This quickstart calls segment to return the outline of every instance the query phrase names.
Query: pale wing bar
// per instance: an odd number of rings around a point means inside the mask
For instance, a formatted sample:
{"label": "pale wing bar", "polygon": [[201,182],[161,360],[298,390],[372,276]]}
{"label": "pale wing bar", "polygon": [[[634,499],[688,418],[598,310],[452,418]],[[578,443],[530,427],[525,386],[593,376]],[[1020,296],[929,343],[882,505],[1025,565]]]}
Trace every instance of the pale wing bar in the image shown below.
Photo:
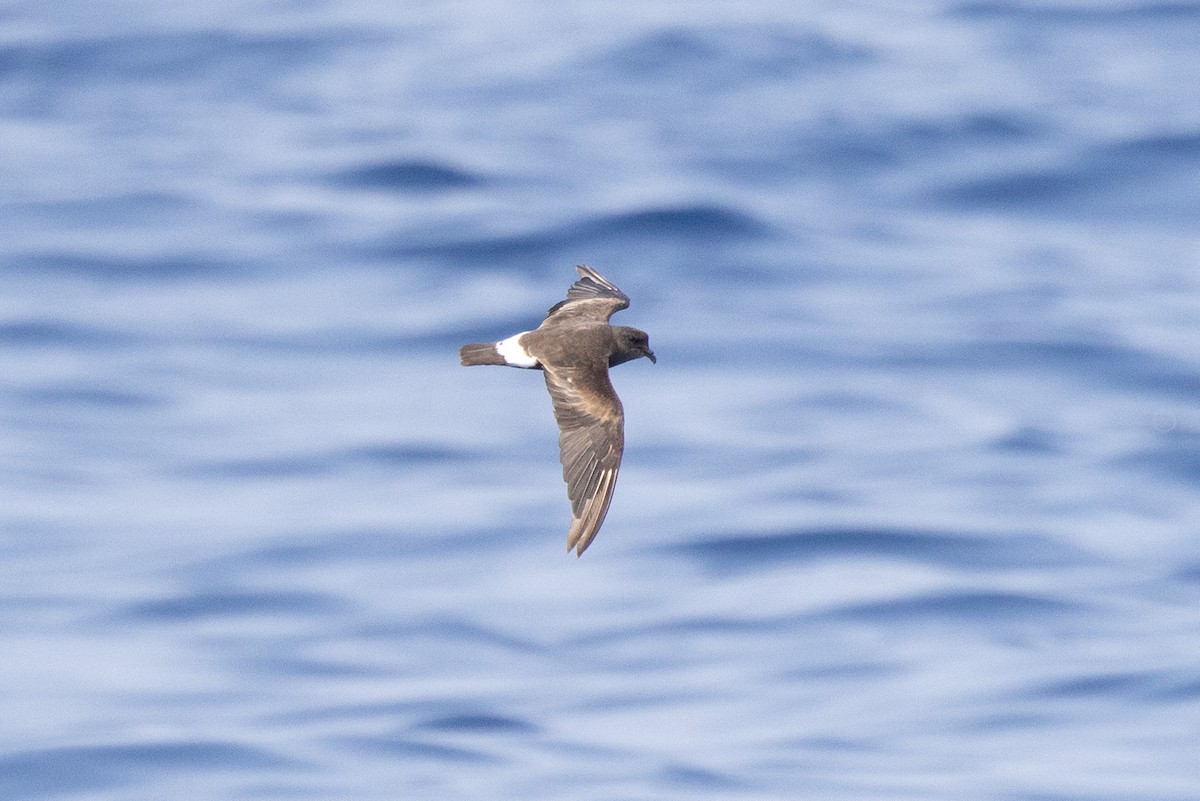
{"label": "pale wing bar", "polygon": [[553,401],[555,415],[560,429],[560,456],[573,518],[568,534],[568,549],[581,554],[589,545],[603,521],[611,502],[623,451],[623,412],[604,371],[599,372],[578,368],[547,368],[545,372],[546,383]]}

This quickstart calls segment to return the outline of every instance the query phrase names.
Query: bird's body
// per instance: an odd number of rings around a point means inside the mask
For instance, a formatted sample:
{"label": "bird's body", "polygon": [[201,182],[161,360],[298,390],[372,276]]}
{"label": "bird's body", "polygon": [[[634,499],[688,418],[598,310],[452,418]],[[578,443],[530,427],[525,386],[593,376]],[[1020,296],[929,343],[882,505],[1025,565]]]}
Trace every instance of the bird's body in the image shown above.
{"label": "bird's body", "polygon": [[623,451],[623,407],[609,379],[608,368],[643,356],[655,361],[645,333],[635,328],[608,325],[612,314],[629,306],[629,298],[593,269],[579,265],[580,279],[569,289],[567,298],[552,307],[543,323],[533,331],[522,332],[499,342],[464,345],[460,350],[461,365],[503,365],[543,371],[560,431],[560,455],[574,518],[568,533],[568,548],[581,555],[593,539],[608,511]]}

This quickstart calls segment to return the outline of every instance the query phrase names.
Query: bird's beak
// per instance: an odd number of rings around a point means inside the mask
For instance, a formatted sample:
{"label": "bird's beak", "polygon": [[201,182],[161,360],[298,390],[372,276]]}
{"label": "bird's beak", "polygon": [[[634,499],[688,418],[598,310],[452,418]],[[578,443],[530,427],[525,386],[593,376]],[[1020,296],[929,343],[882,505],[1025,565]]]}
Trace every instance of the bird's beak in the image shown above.
{"label": "bird's beak", "polygon": [[651,350],[647,348],[644,353],[646,357],[650,359],[652,363],[656,363],[656,359],[655,354]]}

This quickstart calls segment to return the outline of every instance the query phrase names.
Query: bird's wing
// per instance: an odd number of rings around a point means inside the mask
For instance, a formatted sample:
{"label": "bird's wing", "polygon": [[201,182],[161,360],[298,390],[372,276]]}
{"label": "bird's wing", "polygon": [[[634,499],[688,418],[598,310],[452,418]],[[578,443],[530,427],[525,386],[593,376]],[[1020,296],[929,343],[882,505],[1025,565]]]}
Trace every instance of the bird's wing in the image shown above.
{"label": "bird's wing", "polygon": [[573,517],[568,534],[568,551],[575,549],[579,555],[587,548],[603,522],[611,501],[623,452],[623,408],[608,378],[606,363],[594,365],[567,367],[544,365],[545,380],[553,402],[554,412],[560,431],[560,455]]}
{"label": "bird's wing", "polygon": [[568,290],[567,298],[551,307],[547,315],[547,320],[569,319],[602,322],[607,322],[616,311],[628,308],[630,300],[623,292],[593,269],[579,264],[576,268],[580,277]]}

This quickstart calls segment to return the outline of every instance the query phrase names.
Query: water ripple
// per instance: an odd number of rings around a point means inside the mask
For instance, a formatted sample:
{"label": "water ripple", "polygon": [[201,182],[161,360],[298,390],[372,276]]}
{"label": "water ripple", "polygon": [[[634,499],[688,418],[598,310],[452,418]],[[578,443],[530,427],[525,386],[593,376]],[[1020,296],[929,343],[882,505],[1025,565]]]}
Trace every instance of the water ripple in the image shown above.
{"label": "water ripple", "polygon": [[692,86],[699,80],[706,86],[723,87],[766,75],[777,81],[797,74],[807,76],[820,69],[864,60],[871,54],[867,48],[814,31],[768,28],[751,25],[732,25],[712,28],[675,27],[646,34],[613,49],[591,64],[611,72],[625,82],[670,81],[686,81]]}
{"label": "water ripple", "polygon": [[946,621],[968,626],[984,623],[1000,623],[1037,624],[1052,616],[1067,616],[1081,613],[1085,609],[1082,605],[1051,597],[1025,593],[986,591],[946,591],[912,596],[898,599],[846,605],[814,616],[818,620],[861,621],[883,624],[894,624],[898,622]]}
{"label": "water ripple", "polygon": [[133,787],[180,772],[228,770],[255,771],[294,765],[289,761],[263,750],[235,743],[190,741],[177,742],[65,747],[15,752],[0,756],[0,797],[13,800],[47,797],[126,786]]}
{"label": "water ripple", "polygon": [[764,236],[771,230],[769,226],[746,213],[727,207],[705,204],[652,208],[601,216],[543,231],[477,239],[458,239],[440,244],[413,246],[406,237],[403,241],[381,247],[380,254],[389,257],[433,256],[445,259],[478,262],[494,267],[497,260],[546,258],[555,254],[576,252],[595,247],[604,242],[622,242],[631,238],[654,240],[685,240],[701,242],[723,242]]}
{"label": "water ripple", "polygon": [[106,78],[123,81],[172,79],[186,77],[193,82],[220,79],[220,72],[250,80],[270,78],[288,69],[311,61],[329,50],[331,40],[324,36],[271,35],[212,30],[195,30],[179,32],[123,34],[12,44],[0,49],[0,74],[15,75],[46,81],[56,86],[66,83],[90,84]]}
{"label": "water ripple", "polygon": [[336,186],[354,189],[381,190],[396,192],[436,192],[480,187],[487,184],[482,175],[452,166],[427,161],[413,160],[398,160],[361,165],[330,176],[329,181]]}
{"label": "water ripple", "polygon": [[90,350],[121,346],[129,346],[146,343],[144,338],[119,329],[78,324],[56,319],[31,319],[0,324],[0,342],[9,346],[31,348],[54,347],[67,347]]}
{"label": "water ripple", "polygon": [[113,387],[68,384],[36,387],[15,393],[20,400],[36,406],[63,407],[92,407],[100,409],[125,410],[141,410],[165,406],[169,402],[162,396]]}
{"label": "water ripple", "polygon": [[684,552],[701,560],[710,569],[718,571],[755,569],[832,558],[865,556],[921,562],[942,566],[983,570],[1026,565],[1052,565],[1077,560],[1079,555],[1045,538],[1028,535],[1002,537],[887,529],[847,529],[805,530],[783,533],[734,535],[707,539],[684,546]]}
{"label": "water ripple", "polygon": [[1056,5],[1036,3],[995,2],[991,0],[981,0],[977,2],[965,2],[950,10],[950,15],[966,18],[997,19],[1027,22],[1031,24],[1058,23],[1080,23],[1092,26],[1101,26],[1130,21],[1161,21],[1165,22],[1186,21],[1200,16],[1200,7],[1190,2],[1141,2],[1110,4],[1089,3],[1078,6],[1067,4]]}
{"label": "water ripple", "polygon": [[139,602],[127,606],[117,614],[117,618],[133,622],[164,623],[234,618],[263,615],[272,616],[303,616],[326,615],[344,611],[347,607],[346,602],[338,598],[313,592],[215,591],[204,590],[171,597]]}
{"label": "water ripple", "polygon": [[496,763],[502,761],[497,757],[482,750],[430,742],[399,735],[393,736],[381,735],[376,736],[341,737],[333,740],[334,744],[350,752],[367,751],[393,758],[425,762],[431,761],[455,764],[467,764]]}
{"label": "water ripple", "polygon": [[415,723],[413,729],[451,732],[484,733],[531,733],[537,731],[538,727],[523,719],[483,712],[460,713],[426,719]]}

